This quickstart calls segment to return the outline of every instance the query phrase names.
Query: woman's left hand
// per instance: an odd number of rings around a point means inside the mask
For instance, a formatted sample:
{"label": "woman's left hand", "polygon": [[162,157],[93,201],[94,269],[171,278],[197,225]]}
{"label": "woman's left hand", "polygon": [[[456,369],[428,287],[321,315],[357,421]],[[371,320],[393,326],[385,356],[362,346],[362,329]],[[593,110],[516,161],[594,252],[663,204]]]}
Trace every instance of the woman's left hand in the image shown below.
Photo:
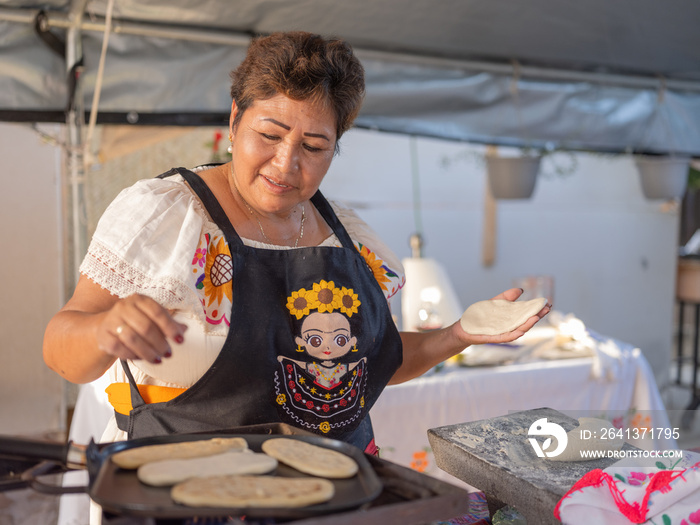
{"label": "woman's left hand", "polygon": [[[551,310],[551,304],[546,304],[538,313],[530,317],[522,325],[511,331],[496,335],[476,335],[465,332],[462,328],[459,320],[452,325],[443,329],[427,332],[401,332],[403,347],[403,361],[402,365],[392,378],[389,384],[396,384],[417,377],[438,364],[462,351],[470,345],[491,343],[492,344],[512,342],[523,335]],[[505,291],[493,298],[506,300],[511,302],[516,300],[522,295],[523,290],[519,288],[514,288]]]}
{"label": "woman's left hand", "polygon": [[[482,335],[470,334],[461,329],[461,324],[457,321],[455,329],[461,332],[460,339],[468,345],[475,344],[494,344],[511,342],[521,337],[527,332],[541,319],[551,311],[552,305],[547,303],[538,313],[530,317],[521,325],[512,331],[496,335]],[[515,301],[522,295],[523,290],[519,288],[511,288],[492,298],[492,300],[500,300]]]}

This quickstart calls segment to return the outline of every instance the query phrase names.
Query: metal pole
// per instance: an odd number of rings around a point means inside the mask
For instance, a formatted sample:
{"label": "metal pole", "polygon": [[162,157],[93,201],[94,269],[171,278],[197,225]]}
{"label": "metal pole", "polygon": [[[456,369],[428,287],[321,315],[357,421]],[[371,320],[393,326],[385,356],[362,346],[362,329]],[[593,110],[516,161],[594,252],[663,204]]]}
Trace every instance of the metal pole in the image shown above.
{"label": "metal pole", "polygon": [[70,222],[68,230],[70,250],[68,250],[69,262],[66,266],[66,278],[65,287],[68,292],[66,297],[70,297],[77,282],[79,265],[86,251],[86,220],[84,190],[85,174],[84,175],[83,147],[84,107],[81,78],[83,70],[82,61],[83,56],[81,36],[81,23],[87,0],[76,0],[71,6],[67,19],[71,22],[66,35],[66,71],[69,85],[74,81],[76,86],[71,94],[66,116],[67,138],[66,143],[67,199],[66,208]]}
{"label": "metal pole", "polygon": [[[71,296],[77,283],[80,263],[86,252],[87,244],[87,222],[84,186],[85,181],[83,143],[84,108],[81,77],[83,72],[82,59],[81,23],[87,0],[77,0],[72,3],[68,18],[71,22],[66,34],[66,71],[70,97],[66,114],[66,134],[65,149],[66,161],[63,185],[63,207],[65,211],[66,223],[64,238],[65,251],[64,278],[64,302]],[[68,409],[75,405],[78,391],[77,386],[65,382],[64,391],[59,418],[62,426],[68,427]],[[74,81],[75,86],[71,93],[70,87]]]}

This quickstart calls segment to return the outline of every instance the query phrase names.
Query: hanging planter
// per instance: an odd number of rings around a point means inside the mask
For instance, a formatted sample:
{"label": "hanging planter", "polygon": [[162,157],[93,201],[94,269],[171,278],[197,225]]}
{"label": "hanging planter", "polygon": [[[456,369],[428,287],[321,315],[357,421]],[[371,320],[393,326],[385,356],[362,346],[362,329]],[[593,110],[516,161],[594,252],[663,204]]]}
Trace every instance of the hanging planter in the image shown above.
{"label": "hanging planter", "polygon": [[684,157],[635,155],[635,163],[640,176],[644,196],[648,199],[669,199],[680,198],[684,195],[687,185],[690,159]]}
{"label": "hanging planter", "polygon": [[493,196],[497,199],[527,199],[531,197],[534,191],[541,160],[541,156],[525,156],[503,157],[492,155],[485,155],[486,162],[488,182]]}

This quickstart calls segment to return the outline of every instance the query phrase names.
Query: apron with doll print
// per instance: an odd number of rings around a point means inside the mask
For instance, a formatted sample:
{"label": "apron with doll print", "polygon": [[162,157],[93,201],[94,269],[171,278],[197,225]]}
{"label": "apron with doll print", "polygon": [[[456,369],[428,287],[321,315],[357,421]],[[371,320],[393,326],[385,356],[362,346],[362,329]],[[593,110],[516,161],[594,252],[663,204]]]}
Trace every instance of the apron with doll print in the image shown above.
{"label": "apron with doll print", "polygon": [[244,245],[214,195],[198,175],[177,167],[161,177],[180,173],[199,197],[214,221],[223,232],[230,250],[230,260],[219,265],[227,270],[233,298],[229,333],[220,353],[213,364],[195,384],[168,402],[145,403],[125,360],[122,365],[129,380],[132,410],[127,415],[116,413],[118,426],[132,438],[168,434],[224,430],[240,426],[281,422],[327,437],[346,441],[364,450],[374,442],[369,410],[402,362],[401,340],[390,313],[387,301],[371,270],[324,197],[318,191],[311,201],[339,239],[343,247],[321,246],[279,250],[255,248]]}

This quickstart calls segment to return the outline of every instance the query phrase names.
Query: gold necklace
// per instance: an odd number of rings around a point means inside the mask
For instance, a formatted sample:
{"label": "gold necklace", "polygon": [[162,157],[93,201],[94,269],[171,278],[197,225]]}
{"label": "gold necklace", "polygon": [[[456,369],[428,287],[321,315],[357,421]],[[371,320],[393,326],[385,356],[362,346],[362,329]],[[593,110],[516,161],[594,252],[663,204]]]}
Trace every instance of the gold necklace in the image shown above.
{"label": "gold necklace", "polygon": [[[261,233],[264,239],[270,244],[275,244],[269,238],[266,234],[261,223],[259,219],[255,214],[252,208],[243,197],[234,181],[233,182],[236,191],[251,215],[256,221],[259,227]],[[304,225],[306,218],[305,211],[305,207],[302,203],[302,213],[300,225],[300,232],[294,244],[294,248],[297,248],[299,241],[303,238],[304,232]],[[231,174],[233,178],[233,165],[231,162]]]}
{"label": "gold necklace", "polygon": [[315,362],[312,363],[316,371],[322,378],[331,383],[336,375],[341,371],[342,365],[336,365],[333,370],[329,378],[326,376],[321,369],[321,366]]}

